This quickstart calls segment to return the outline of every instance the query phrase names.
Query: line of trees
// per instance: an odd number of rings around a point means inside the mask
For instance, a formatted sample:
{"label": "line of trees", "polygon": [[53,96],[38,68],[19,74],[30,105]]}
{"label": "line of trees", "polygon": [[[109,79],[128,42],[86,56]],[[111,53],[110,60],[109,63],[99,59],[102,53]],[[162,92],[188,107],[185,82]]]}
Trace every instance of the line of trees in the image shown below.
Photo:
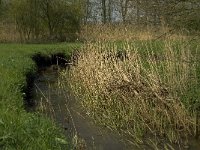
{"label": "line of trees", "polygon": [[191,29],[200,30],[200,0],[87,0],[85,20],[87,22],[97,22],[108,23],[115,22],[132,23],[142,25],[159,25],[163,24],[168,25],[175,27]]}
{"label": "line of trees", "polygon": [[20,35],[22,41],[35,40],[42,39],[64,41],[69,40],[75,40],[78,33],[80,29],[80,25],[83,14],[82,2],[77,0],[1,0],[0,5],[6,9],[6,14],[4,11],[3,19],[1,20],[14,23],[16,28]]}
{"label": "line of trees", "polygon": [[93,23],[99,22],[104,24],[111,23],[130,23],[138,25],[151,25],[156,26],[165,25],[180,28],[184,28],[190,30],[200,30],[200,0],[0,0],[0,18],[1,22],[4,22],[14,24],[16,29],[20,35],[22,41],[36,40],[41,39],[64,41],[72,41],[76,39],[79,32],[82,24]]}

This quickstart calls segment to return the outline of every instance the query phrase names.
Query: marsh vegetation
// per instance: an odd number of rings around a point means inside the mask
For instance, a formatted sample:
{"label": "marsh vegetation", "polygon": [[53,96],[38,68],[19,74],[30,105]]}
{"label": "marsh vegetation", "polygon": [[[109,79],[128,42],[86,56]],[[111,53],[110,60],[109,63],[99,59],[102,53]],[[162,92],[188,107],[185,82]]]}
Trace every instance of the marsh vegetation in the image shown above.
{"label": "marsh vegetation", "polygon": [[[95,32],[92,36],[96,36],[97,41],[89,40],[83,45],[80,51],[77,63],[70,69],[69,74],[63,79],[69,82],[72,90],[81,101],[82,105],[86,110],[88,115],[92,117],[96,123],[99,123],[126,136],[131,143],[140,147],[148,145],[154,149],[158,149],[162,148],[169,149],[177,148],[181,149],[189,146],[192,138],[199,137],[199,102],[198,93],[199,87],[198,83],[199,77],[199,63],[198,59],[199,53],[199,46],[197,41],[193,42],[183,36],[177,35],[166,37],[161,40],[153,40],[155,36],[150,34],[151,30],[147,34],[143,33],[132,35],[123,33],[122,38],[127,40],[121,41],[119,40],[115,41],[115,36],[120,38],[121,33],[117,32],[111,32],[104,31],[100,33]],[[101,36],[106,32],[106,36]]]}
{"label": "marsh vegetation", "polygon": [[[66,62],[68,67],[62,71],[56,66],[51,67],[54,71],[59,72],[59,85],[63,89],[55,88],[60,92],[66,91],[65,96],[71,94],[75,96],[76,101],[81,104],[82,113],[93,120],[96,124],[118,133],[126,141],[141,148],[164,149],[199,149],[199,135],[200,103],[199,99],[200,63],[198,59],[200,55],[199,35],[200,27],[199,9],[200,5],[199,0],[166,0],[153,0],[149,1],[143,0],[49,0],[0,0],[0,119],[0,149],[69,149],[70,140],[65,137],[61,126],[50,116],[44,115],[43,111],[29,112],[25,109],[25,105],[30,99],[27,91],[33,88],[30,85],[38,70],[39,65],[45,65],[46,61],[39,61],[34,58],[44,57],[48,59],[54,59],[55,54],[62,54],[69,58]],[[64,119],[67,115],[65,111],[61,111],[59,117]],[[72,147],[77,148],[77,134],[75,134],[75,143],[72,142]],[[49,95],[56,94],[51,90]]]}

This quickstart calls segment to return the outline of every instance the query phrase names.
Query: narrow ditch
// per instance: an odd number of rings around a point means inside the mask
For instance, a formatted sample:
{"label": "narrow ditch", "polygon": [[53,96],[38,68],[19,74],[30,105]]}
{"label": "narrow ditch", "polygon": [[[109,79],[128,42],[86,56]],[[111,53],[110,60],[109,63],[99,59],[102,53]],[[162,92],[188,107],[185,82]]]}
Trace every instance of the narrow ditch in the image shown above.
{"label": "narrow ditch", "polygon": [[[122,141],[122,137],[118,135],[118,134],[98,125],[94,124],[92,119],[88,117],[78,101],[74,97],[72,93],[69,88],[62,88],[61,83],[62,81],[59,80],[60,71],[63,69],[70,68],[69,65],[71,60],[70,56],[66,57],[63,53],[59,53],[54,55],[46,56],[39,54],[33,56],[33,60],[36,62],[38,69],[36,73],[29,73],[27,76],[27,83],[28,85],[25,91],[26,95],[25,100],[26,98],[25,105],[27,111],[35,112],[39,112],[56,122],[63,130],[64,135],[69,139],[70,143],[70,149],[93,150],[127,150],[132,149],[136,150],[141,148],[134,147],[127,142]],[[185,149],[199,149],[199,142],[195,140],[191,140],[190,145],[191,146]],[[146,144],[144,149],[150,149]]]}
{"label": "narrow ditch", "polygon": [[79,102],[74,98],[69,89],[61,88],[60,84],[59,75],[61,70],[70,66],[66,65],[70,62],[70,57],[66,58],[64,54],[59,53],[59,54],[52,55],[49,57],[44,56],[40,54],[34,55],[33,59],[36,63],[38,67],[38,71],[36,76],[29,75],[30,79],[28,79],[29,88],[27,89],[28,93],[26,104],[27,111],[37,111],[43,114],[57,123],[63,130],[63,132],[69,140],[71,144],[70,149],[87,149],[105,150],[123,150],[134,149],[130,145],[122,141],[120,136],[117,133],[111,132],[103,127],[95,125],[93,122],[85,113]]}
{"label": "narrow ditch", "polygon": [[62,68],[67,67],[67,64],[70,62],[71,56],[66,56],[65,54],[61,53],[53,54],[49,56],[41,54],[42,53],[36,53],[32,58],[32,59],[36,64],[37,69],[36,72],[30,72],[26,74],[26,78],[27,86],[22,89],[23,93],[25,93],[24,101],[25,109],[25,110],[29,111],[33,111],[34,108],[35,110],[36,104],[34,99],[35,93],[33,92],[34,86],[34,80],[38,78],[40,74],[39,73],[41,69],[47,68],[51,66],[55,66],[55,70],[58,66]]}

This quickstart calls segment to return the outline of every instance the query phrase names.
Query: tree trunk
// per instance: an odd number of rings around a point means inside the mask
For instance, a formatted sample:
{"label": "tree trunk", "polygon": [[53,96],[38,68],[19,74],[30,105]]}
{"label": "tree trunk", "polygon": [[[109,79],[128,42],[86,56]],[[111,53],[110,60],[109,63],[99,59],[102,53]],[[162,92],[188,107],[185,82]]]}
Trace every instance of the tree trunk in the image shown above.
{"label": "tree trunk", "polygon": [[107,22],[106,9],[106,0],[102,0],[102,9],[103,15],[102,13],[103,17],[102,15],[103,19],[103,23],[105,24]]}
{"label": "tree trunk", "polygon": [[46,6],[46,13],[48,25],[49,32],[50,38],[53,34],[53,28],[51,23],[50,10],[49,11],[50,7],[49,9],[50,5],[49,7],[49,1],[47,1]]}
{"label": "tree trunk", "polygon": [[108,2],[108,19],[109,23],[112,22],[112,1],[110,0]]}
{"label": "tree trunk", "polygon": [[136,0],[136,9],[137,13],[136,11],[137,19],[137,24],[140,24],[140,18],[139,5],[139,0]]}

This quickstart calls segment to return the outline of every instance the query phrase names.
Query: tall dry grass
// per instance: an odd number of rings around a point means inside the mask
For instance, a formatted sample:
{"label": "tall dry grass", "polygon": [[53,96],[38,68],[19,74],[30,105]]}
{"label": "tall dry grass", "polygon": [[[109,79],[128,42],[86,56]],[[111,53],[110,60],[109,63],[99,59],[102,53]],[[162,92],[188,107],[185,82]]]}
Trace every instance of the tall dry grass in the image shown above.
{"label": "tall dry grass", "polygon": [[180,31],[178,33],[178,31],[164,25],[162,26],[157,27],[153,26],[137,26],[133,24],[122,24],[118,23],[120,24],[91,24],[83,25],[79,37],[81,41],[107,41],[117,41],[132,40],[150,40],[159,38],[160,39],[166,39],[177,40],[177,38],[185,39],[188,38],[186,32]]}
{"label": "tall dry grass", "polygon": [[[120,24],[92,24],[82,25],[81,30],[81,31],[78,36],[79,38],[76,40],[83,41],[97,41],[95,40],[103,41],[124,41],[124,39],[129,40],[150,40],[159,38],[160,39],[166,39],[164,38],[175,40],[178,38],[186,39],[188,38],[187,34],[184,33],[186,32],[178,32],[166,26],[157,27],[145,26],[138,26],[131,24],[122,24],[118,23]],[[7,23],[4,22],[0,23],[0,42],[24,42],[25,38],[21,35],[21,37],[18,31],[17,32],[16,26],[12,23]],[[41,43],[42,39],[44,42],[45,38],[45,33],[38,39]],[[33,42],[37,42],[37,41],[35,38],[31,39],[29,40]]]}
{"label": "tall dry grass", "polygon": [[16,26],[12,24],[2,23],[0,23],[0,43],[15,42],[19,42],[21,40],[20,37],[20,36],[16,29]]}
{"label": "tall dry grass", "polygon": [[[103,42],[86,43],[80,52],[78,62],[74,67],[72,67],[67,78],[74,92],[81,100],[81,102],[87,112],[87,114],[91,116],[98,122],[114,130],[116,130],[132,137],[132,142],[136,144],[140,143],[144,143],[145,140],[155,138],[159,141],[164,138],[169,142],[179,144],[187,143],[188,137],[196,134],[198,125],[196,124],[195,115],[195,111],[189,111],[189,98],[183,96],[187,91],[187,90],[197,84],[196,71],[196,65],[194,61],[194,56],[189,48],[182,43],[175,46],[173,42],[169,41],[165,41],[162,48],[156,51],[154,46],[143,43],[139,45],[134,43],[124,42],[120,47],[122,57],[119,57],[119,43]],[[144,51],[142,53],[140,45],[143,45]],[[166,142],[160,143],[161,145],[167,142]]]}

